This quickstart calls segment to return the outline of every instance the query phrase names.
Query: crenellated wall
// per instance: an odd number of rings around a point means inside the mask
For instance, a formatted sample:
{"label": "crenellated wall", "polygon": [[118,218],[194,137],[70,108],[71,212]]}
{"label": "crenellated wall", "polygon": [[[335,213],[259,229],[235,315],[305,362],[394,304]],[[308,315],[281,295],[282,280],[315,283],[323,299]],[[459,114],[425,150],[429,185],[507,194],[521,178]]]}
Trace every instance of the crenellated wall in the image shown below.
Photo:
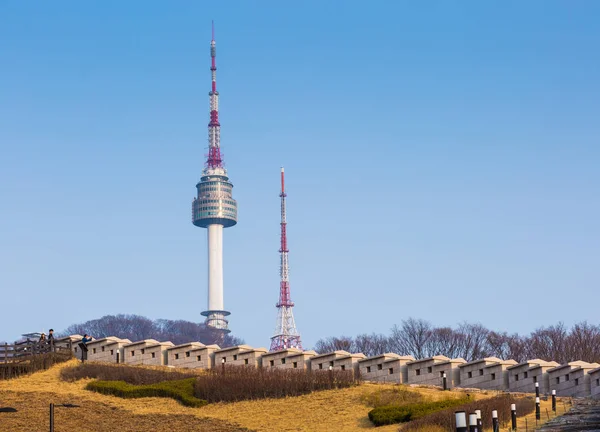
{"label": "crenellated wall", "polygon": [[[518,364],[513,360],[504,360],[492,357],[468,362],[461,358],[452,359],[444,356],[437,356],[421,359],[390,353],[369,357],[359,353],[350,353],[343,350],[319,354],[314,351],[303,351],[293,348],[269,353],[266,348],[256,348],[246,345],[222,348],[217,345],[206,346],[197,341],[175,346],[170,342],[160,342],[153,339],[133,342],[115,337],[109,337],[88,342],[88,361],[122,363],[133,365],[164,365],[172,367],[210,369],[224,365],[231,366],[311,370],[316,371],[342,370],[351,371],[365,381],[420,385],[442,386],[445,373],[447,388],[457,387],[516,392],[534,393],[538,382],[541,394],[548,395],[555,389],[558,396],[589,397],[600,399],[600,365],[596,363],[571,362],[566,365],[535,359]],[[76,346],[82,336],[74,335],[57,340],[57,344],[72,344],[74,354],[79,358],[81,349]]]}

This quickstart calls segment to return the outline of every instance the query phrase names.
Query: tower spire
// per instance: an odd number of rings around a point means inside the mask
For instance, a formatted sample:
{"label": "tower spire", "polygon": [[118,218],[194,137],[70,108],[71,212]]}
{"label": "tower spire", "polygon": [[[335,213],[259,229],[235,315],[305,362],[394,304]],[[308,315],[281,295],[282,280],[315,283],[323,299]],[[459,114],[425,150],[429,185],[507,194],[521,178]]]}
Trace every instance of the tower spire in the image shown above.
{"label": "tower spire", "polygon": [[212,23],[212,35],[210,52],[211,56],[211,91],[209,92],[210,108],[210,120],[208,126],[209,138],[208,136],[209,147],[209,151],[206,163],[206,169],[214,170],[218,168],[223,168],[223,163],[220,150],[220,125],[218,115],[219,94],[216,87],[216,45],[214,33],[214,20]]}
{"label": "tower spire", "polygon": [[212,87],[209,93],[210,101],[210,120],[208,126],[209,153],[200,180],[196,185],[197,191],[197,196],[192,203],[192,221],[195,226],[207,228],[208,258],[208,308],[200,314],[206,317],[205,324],[225,334],[229,331],[226,317],[230,315],[229,311],[224,310],[223,275],[223,229],[233,226],[237,223],[237,202],[233,199],[232,192],[233,185],[227,176],[227,172],[223,167],[220,149],[220,125],[218,117],[218,93],[216,89],[216,46],[214,36],[214,24],[213,22],[211,45],[211,75]]}
{"label": "tower spire", "polygon": [[270,350],[275,351],[290,348],[295,348],[302,349],[300,336],[297,331],[292,309],[294,304],[291,300],[289,278],[289,273],[287,235],[286,200],[287,195],[285,191],[285,176],[284,169],[282,166],[281,171],[281,191],[280,195],[281,201],[281,220],[280,227],[281,231],[280,244],[280,287],[279,302],[275,305],[278,309],[278,314],[275,334],[271,339],[271,345]]}

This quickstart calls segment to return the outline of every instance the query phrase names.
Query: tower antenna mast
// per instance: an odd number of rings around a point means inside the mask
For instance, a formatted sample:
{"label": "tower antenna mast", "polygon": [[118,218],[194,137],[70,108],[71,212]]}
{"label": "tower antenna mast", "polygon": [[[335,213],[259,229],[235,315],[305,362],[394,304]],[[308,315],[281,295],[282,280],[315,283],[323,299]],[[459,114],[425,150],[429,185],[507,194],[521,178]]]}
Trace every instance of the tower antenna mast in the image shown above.
{"label": "tower antenna mast", "polygon": [[275,334],[271,338],[271,344],[270,351],[276,351],[291,348],[302,349],[301,339],[296,327],[293,311],[294,304],[291,300],[289,278],[289,273],[287,235],[286,203],[285,180],[284,167],[281,167],[281,220],[280,227],[281,231],[280,246],[280,288],[279,301],[276,305],[278,312]]}

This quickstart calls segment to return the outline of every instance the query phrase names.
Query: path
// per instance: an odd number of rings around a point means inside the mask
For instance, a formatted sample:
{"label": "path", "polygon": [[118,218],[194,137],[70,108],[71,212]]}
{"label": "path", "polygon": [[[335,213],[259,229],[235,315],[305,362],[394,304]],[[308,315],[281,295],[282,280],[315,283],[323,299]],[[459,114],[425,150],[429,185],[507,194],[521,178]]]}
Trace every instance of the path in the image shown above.
{"label": "path", "polygon": [[591,432],[595,431],[600,432],[600,401],[596,400],[583,399],[579,400],[574,400],[574,405],[572,409],[564,415],[550,421],[546,425],[539,429],[540,432]]}

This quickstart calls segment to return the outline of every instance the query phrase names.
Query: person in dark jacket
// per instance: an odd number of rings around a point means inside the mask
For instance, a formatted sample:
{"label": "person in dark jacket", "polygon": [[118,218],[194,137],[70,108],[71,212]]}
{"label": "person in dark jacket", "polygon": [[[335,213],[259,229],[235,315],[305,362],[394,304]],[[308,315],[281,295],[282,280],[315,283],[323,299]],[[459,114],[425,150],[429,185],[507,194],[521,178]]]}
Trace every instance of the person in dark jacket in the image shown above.
{"label": "person in dark jacket", "polygon": [[87,353],[88,349],[87,347],[87,343],[91,341],[93,339],[88,334],[84,334],[84,336],[83,337],[78,345],[81,349],[81,358],[82,364],[86,359],[87,361]]}

